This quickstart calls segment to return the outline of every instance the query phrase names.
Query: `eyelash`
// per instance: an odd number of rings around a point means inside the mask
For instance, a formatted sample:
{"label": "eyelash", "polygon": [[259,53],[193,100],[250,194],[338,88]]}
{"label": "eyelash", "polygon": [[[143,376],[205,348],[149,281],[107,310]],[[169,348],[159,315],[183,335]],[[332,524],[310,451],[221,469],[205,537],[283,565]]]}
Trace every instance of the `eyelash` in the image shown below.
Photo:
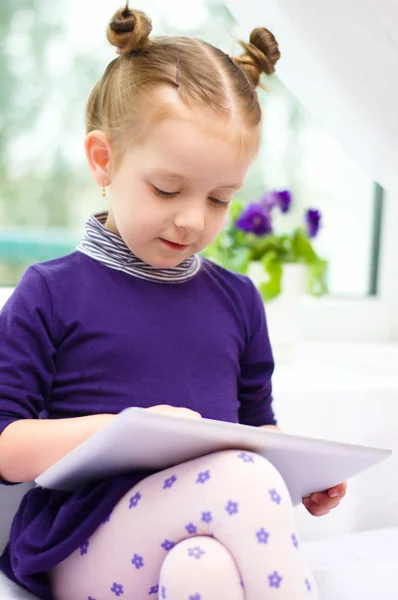
{"label": "eyelash", "polygon": [[[171,198],[177,195],[180,192],[166,192],[160,189],[155,186],[153,186],[155,194],[163,198]],[[212,197],[209,197],[209,199],[214,206],[218,208],[222,208],[227,209],[229,205],[229,202],[224,202]]]}

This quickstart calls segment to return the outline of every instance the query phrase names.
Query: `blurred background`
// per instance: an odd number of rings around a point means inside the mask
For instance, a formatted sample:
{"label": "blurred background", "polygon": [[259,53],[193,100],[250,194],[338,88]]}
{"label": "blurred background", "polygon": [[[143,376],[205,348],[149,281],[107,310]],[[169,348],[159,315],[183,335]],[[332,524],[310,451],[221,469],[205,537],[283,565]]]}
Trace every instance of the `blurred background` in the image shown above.
{"label": "blurred background", "polygon": [[[0,102],[0,286],[14,286],[27,266],[31,263],[61,255],[74,249],[82,232],[85,220],[90,213],[105,208],[100,192],[91,179],[83,151],[85,105],[91,89],[115,55],[105,36],[105,27],[112,14],[121,4],[119,0],[60,0],[56,3],[49,0],[2,0],[0,5],[2,82]],[[316,243],[317,250],[329,261],[328,283],[331,296],[338,298],[360,299],[377,295],[383,189],[347,155],[340,145],[317,122],[277,78],[273,76],[268,83],[269,93],[259,91],[264,114],[263,145],[240,196],[244,201],[255,200],[267,189],[291,189],[294,200],[292,212],[284,224],[288,227],[307,208],[315,207],[322,211],[323,226]],[[153,19],[154,33],[197,36],[218,46],[228,53],[241,53],[237,40],[240,32],[233,15],[221,0],[172,0],[166,4],[159,0],[138,1],[133,6],[144,9]]]}

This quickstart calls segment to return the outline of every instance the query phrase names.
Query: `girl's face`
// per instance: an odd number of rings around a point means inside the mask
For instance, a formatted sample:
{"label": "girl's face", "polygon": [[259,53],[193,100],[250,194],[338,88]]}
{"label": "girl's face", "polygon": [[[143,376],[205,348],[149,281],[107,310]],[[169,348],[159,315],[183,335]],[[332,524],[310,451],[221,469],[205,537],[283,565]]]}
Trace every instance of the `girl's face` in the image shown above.
{"label": "girl's face", "polygon": [[136,145],[124,155],[118,169],[112,177],[109,189],[110,212],[106,226],[120,235],[131,251],[143,261],[157,268],[173,268],[187,258],[207,247],[222,229],[234,194],[241,187],[248,168],[253,158],[253,152],[244,156],[239,151],[238,143],[233,143],[212,132],[208,127],[178,118],[168,118],[159,123],[142,143]]}

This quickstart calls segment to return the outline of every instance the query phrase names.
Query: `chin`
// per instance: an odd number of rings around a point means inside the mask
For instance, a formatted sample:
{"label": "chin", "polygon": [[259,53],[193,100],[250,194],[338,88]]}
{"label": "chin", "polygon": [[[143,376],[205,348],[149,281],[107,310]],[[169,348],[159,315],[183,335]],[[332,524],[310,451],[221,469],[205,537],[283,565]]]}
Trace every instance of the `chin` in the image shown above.
{"label": "chin", "polygon": [[147,264],[149,264],[155,268],[158,269],[171,269],[176,267],[182,262],[186,259],[184,257],[183,259],[176,261],[178,260],[168,260],[162,259],[147,261]]}

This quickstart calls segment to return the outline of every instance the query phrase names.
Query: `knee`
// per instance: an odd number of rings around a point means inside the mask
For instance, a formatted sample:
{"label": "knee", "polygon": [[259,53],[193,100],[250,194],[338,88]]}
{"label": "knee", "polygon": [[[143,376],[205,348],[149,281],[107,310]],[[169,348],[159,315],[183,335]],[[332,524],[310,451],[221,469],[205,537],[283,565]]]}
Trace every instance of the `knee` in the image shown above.
{"label": "knee", "polygon": [[225,450],[214,453],[214,457],[217,464],[222,464],[224,469],[236,477],[238,472],[240,476],[242,472],[270,477],[281,480],[282,477],[277,469],[268,459],[261,455],[248,450],[238,450]]}
{"label": "knee", "polygon": [[236,485],[249,491],[249,490],[255,495],[259,492],[265,489],[270,490],[276,488],[286,496],[290,497],[285,481],[275,466],[267,459],[261,455],[250,451],[236,449],[238,450],[228,450],[216,452],[212,455],[205,458],[211,461],[210,465],[221,475],[222,485],[234,486]]}

